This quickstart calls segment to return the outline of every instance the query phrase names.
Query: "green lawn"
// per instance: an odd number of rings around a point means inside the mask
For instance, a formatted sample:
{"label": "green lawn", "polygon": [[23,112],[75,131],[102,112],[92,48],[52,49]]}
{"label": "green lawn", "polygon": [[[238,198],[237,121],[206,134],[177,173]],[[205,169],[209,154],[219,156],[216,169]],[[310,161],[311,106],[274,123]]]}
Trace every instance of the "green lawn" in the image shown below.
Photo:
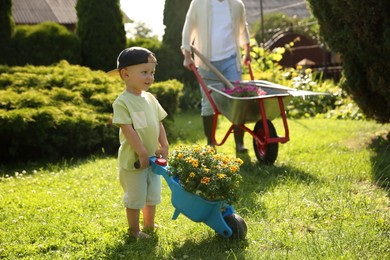
{"label": "green lawn", "polygon": [[[0,171],[0,252],[0,258],[11,259],[288,259],[390,259],[390,218],[389,203],[390,153],[381,136],[390,130],[390,125],[382,125],[367,121],[340,121],[320,119],[288,120],[290,131],[290,141],[279,146],[279,156],[274,166],[259,165],[256,161],[250,136],[246,135],[245,142],[249,149],[248,155],[240,157],[246,161],[242,169],[243,183],[240,189],[241,199],[235,206],[235,210],[245,221],[248,227],[247,237],[243,242],[217,237],[214,231],[202,223],[195,223],[182,216],[175,220],[171,220],[174,209],[170,203],[170,190],[163,181],[163,202],[158,208],[156,221],[160,227],[151,240],[134,242],[126,238],[126,220],[121,201],[122,192],[117,179],[116,158],[93,158],[44,165],[34,164],[12,171],[2,167]],[[177,141],[172,146],[182,143],[205,143],[200,118],[197,113],[183,113],[176,116],[175,125]],[[232,135],[225,144],[216,150],[221,153],[235,154]],[[229,124],[227,120],[220,117],[217,140],[221,139]],[[275,118],[274,123],[279,133],[283,135],[280,120]]]}

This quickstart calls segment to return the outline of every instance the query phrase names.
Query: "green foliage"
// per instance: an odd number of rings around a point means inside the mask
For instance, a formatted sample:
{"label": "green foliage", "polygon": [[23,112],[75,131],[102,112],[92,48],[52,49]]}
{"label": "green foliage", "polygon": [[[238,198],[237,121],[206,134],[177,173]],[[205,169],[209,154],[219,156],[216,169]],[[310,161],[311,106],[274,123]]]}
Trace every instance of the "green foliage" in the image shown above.
{"label": "green foliage", "polygon": [[0,64],[5,64],[6,62],[6,56],[9,51],[11,39],[14,29],[15,24],[12,15],[12,0],[2,0],[0,3],[0,47],[1,45],[0,52]]}
{"label": "green foliage", "polygon": [[158,99],[161,105],[166,111],[171,119],[173,119],[173,115],[176,113],[179,106],[179,102],[181,95],[182,97],[182,92],[183,84],[176,80],[169,80],[167,81],[161,82],[157,82],[153,84],[149,91]]}
{"label": "green foliage", "polygon": [[163,36],[163,40],[164,48],[167,48],[167,56],[171,61],[170,65],[172,71],[175,70],[175,73],[171,72],[170,75],[172,75],[177,79],[184,83],[186,88],[188,84],[193,84],[196,80],[196,79],[192,72],[186,70],[183,66],[183,55],[180,47],[181,45],[181,41],[182,29],[185,21],[185,17],[190,4],[192,0],[166,0],[164,8],[164,14],[163,22],[165,26],[165,32]]}
{"label": "green foliage", "polygon": [[289,118],[316,117],[321,117],[337,119],[356,119],[354,120],[366,119],[359,108],[347,94],[347,93],[337,86],[336,87],[330,79],[321,83],[321,80],[315,79],[315,76],[310,68],[305,70],[301,69],[297,70],[291,69],[283,75],[291,80],[290,87],[299,90],[311,91],[323,93],[325,95],[315,96],[308,96],[295,98],[288,104],[286,113]]}
{"label": "green foliage", "polygon": [[185,191],[195,194],[207,200],[211,201],[226,200],[230,205],[238,201],[238,190],[242,180],[240,173],[240,168],[244,161],[238,158],[217,153],[213,147],[205,145],[204,146],[196,145],[187,146],[185,145],[178,145],[172,150],[168,160],[168,164],[172,170],[169,175],[177,178]]}
{"label": "green foliage", "polygon": [[[296,89],[325,93],[327,95],[317,96],[309,96],[298,98],[294,98],[287,106],[286,115],[290,118],[315,117],[323,117],[337,119],[365,119],[365,117],[360,109],[348,94],[331,80],[322,81],[322,76],[315,73],[310,69],[295,68],[283,68],[278,63],[282,58],[285,48],[277,48],[271,51],[258,46],[252,41],[252,48],[251,55],[252,59],[251,66],[254,79],[261,80],[265,80]],[[244,65],[243,78],[249,81],[249,70]]]}
{"label": "green foliage", "polygon": [[70,63],[77,64],[80,60],[80,42],[77,36],[70,32],[63,26],[53,22],[46,22],[36,25],[31,25],[17,26],[12,41],[12,52],[7,57],[7,65],[23,65],[27,64],[36,65],[50,65],[64,59]]}
{"label": "green foliage", "polygon": [[386,0],[372,1],[357,1],[353,2],[332,0],[333,1],[323,1],[309,0],[310,7],[314,16],[318,19],[321,33],[329,46],[332,50],[341,53],[343,61],[344,74],[346,79],[342,86],[352,97],[367,117],[372,118],[380,122],[390,122],[390,73],[390,66],[389,62],[390,56],[390,9],[390,2]]}
{"label": "green foliage", "polygon": [[[54,66],[0,67],[0,141],[1,145],[0,156],[2,163],[19,162],[30,160],[83,156],[93,153],[103,152],[113,154],[117,152],[118,142],[118,129],[110,125],[110,121],[112,113],[112,103],[124,88],[123,83],[120,78],[110,77],[100,71],[92,71],[88,68],[74,65],[69,65],[65,60]],[[151,89],[170,116],[177,111],[182,85],[175,80],[165,82],[155,83]]]}
{"label": "green foliage", "polygon": [[[261,80],[262,79],[281,84],[286,82],[281,82],[283,79],[283,67],[278,64],[278,63],[283,57],[285,50],[284,48],[276,48],[271,51],[269,50],[264,50],[264,48],[258,46],[255,40],[251,39],[251,56],[252,60],[250,65],[252,69],[253,74],[253,78],[257,80]],[[243,79],[250,79],[248,75],[249,71],[247,66],[243,66]]]}
{"label": "green foliage", "polygon": [[[283,13],[270,13],[264,15],[264,43],[271,39],[276,34],[281,32],[285,32],[292,31],[296,33],[302,34],[316,41],[319,41],[318,37],[319,33],[318,25],[314,17],[302,18],[293,17],[289,17]],[[250,31],[254,33],[254,37],[257,41],[257,42],[261,43],[263,38],[262,32],[261,19],[250,25]]]}
{"label": "green foliage", "polygon": [[125,47],[126,43],[125,32],[119,4],[119,0],[78,0],[76,6],[78,21],[76,32],[81,41],[81,65],[87,66],[93,69],[98,69],[108,71],[116,68],[116,59],[118,55]]}
{"label": "green foliage", "polygon": [[[46,158],[54,158],[76,156],[84,156],[93,152],[97,152],[103,149],[107,152],[115,152],[117,145],[117,129],[106,126],[112,113],[111,105],[121,87],[120,83],[108,77],[103,72],[92,72],[88,69],[78,66],[72,66],[64,61],[55,66],[45,67],[28,66],[24,67],[11,67],[7,70],[3,70],[0,85],[0,102],[1,140],[2,144],[1,157],[4,162],[32,160]],[[104,99],[99,99],[100,95],[105,95]]]}

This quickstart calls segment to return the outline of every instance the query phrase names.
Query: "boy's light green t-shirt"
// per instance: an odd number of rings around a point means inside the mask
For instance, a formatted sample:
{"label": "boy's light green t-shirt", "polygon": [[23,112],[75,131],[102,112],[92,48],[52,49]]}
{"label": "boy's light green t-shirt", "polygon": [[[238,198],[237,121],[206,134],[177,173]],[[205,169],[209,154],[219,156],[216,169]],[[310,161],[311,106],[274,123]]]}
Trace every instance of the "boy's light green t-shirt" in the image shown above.
{"label": "boy's light green t-shirt", "polygon": [[[132,125],[148,152],[149,156],[153,156],[158,148],[159,144],[158,137],[159,139],[160,123],[167,115],[166,111],[162,107],[154,96],[150,93],[145,91],[139,96],[134,95],[124,90],[113,103],[113,116],[112,123],[117,126],[128,124]],[[118,153],[118,159],[119,167],[128,170],[134,170],[134,164],[138,157],[133,148],[131,147],[120,129],[119,136],[120,145]]]}

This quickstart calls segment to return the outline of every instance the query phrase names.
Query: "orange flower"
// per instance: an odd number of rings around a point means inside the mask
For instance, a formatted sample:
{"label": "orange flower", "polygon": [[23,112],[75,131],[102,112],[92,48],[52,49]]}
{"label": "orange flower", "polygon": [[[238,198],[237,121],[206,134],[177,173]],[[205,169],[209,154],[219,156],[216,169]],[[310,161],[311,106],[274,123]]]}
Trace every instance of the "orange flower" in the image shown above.
{"label": "orange flower", "polygon": [[201,183],[206,184],[208,184],[210,182],[210,178],[208,177],[204,177],[201,179]]}

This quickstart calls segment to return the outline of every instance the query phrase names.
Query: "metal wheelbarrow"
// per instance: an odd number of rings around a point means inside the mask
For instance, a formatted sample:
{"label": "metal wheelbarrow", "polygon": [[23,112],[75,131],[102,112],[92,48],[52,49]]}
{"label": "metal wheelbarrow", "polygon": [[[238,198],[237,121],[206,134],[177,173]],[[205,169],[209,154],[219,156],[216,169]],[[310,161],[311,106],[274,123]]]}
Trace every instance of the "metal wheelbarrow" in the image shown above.
{"label": "metal wheelbarrow", "polygon": [[[263,95],[252,97],[237,97],[229,95],[222,90],[225,88],[234,88],[233,84],[228,80],[198,51],[193,46],[191,51],[196,55],[212,70],[222,83],[212,84],[207,86],[194,65],[191,68],[211,104],[214,111],[214,117],[212,129],[212,138],[215,145],[220,146],[224,144],[229,136],[234,130],[234,125],[238,126],[253,137],[253,148],[258,161],[268,164],[272,164],[276,161],[278,154],[278,143],[285,143],[289,141],[289,130],[285,110],[289,101],[298,96],[315,95],[324,94],[314,92],[297,90],[263,80],[253,80],[253,74],[249,63],[247,63],[252,81],[241,81],[240,84],[246,84],[259,87],[267,93]],[[232,124],[221,141],[216,141],[215,136],[219,114],[225,116]],[[284,136],[278,136],[275,128],[271,120],[280,116],[283,124],[284,132]],[[252,130],[245,126],[245,123],[250,123],[255,122],[254,130]]]}
{"label": "metal wheelbarrow", "polygon": [[195,194],[185,191],[177,179],[169,175],[168,171],[173,170],[167,167],[167,161],[161,158],[151,157],[150,159],[150,163],[152,167],[152,171],[156,174],[163,176],[168,185],[171,190],[171,202],[175,209],[172,219],[175,220],[181,214],[185,215],[186,217],[195,222],[202,222],[214,230],[220,235],[225,238],[244,239],[247,232],[247,227],[245,221],[238,215],[234,211],[233,206],[229,205],[224,201],[212,201],[206,200]]}

